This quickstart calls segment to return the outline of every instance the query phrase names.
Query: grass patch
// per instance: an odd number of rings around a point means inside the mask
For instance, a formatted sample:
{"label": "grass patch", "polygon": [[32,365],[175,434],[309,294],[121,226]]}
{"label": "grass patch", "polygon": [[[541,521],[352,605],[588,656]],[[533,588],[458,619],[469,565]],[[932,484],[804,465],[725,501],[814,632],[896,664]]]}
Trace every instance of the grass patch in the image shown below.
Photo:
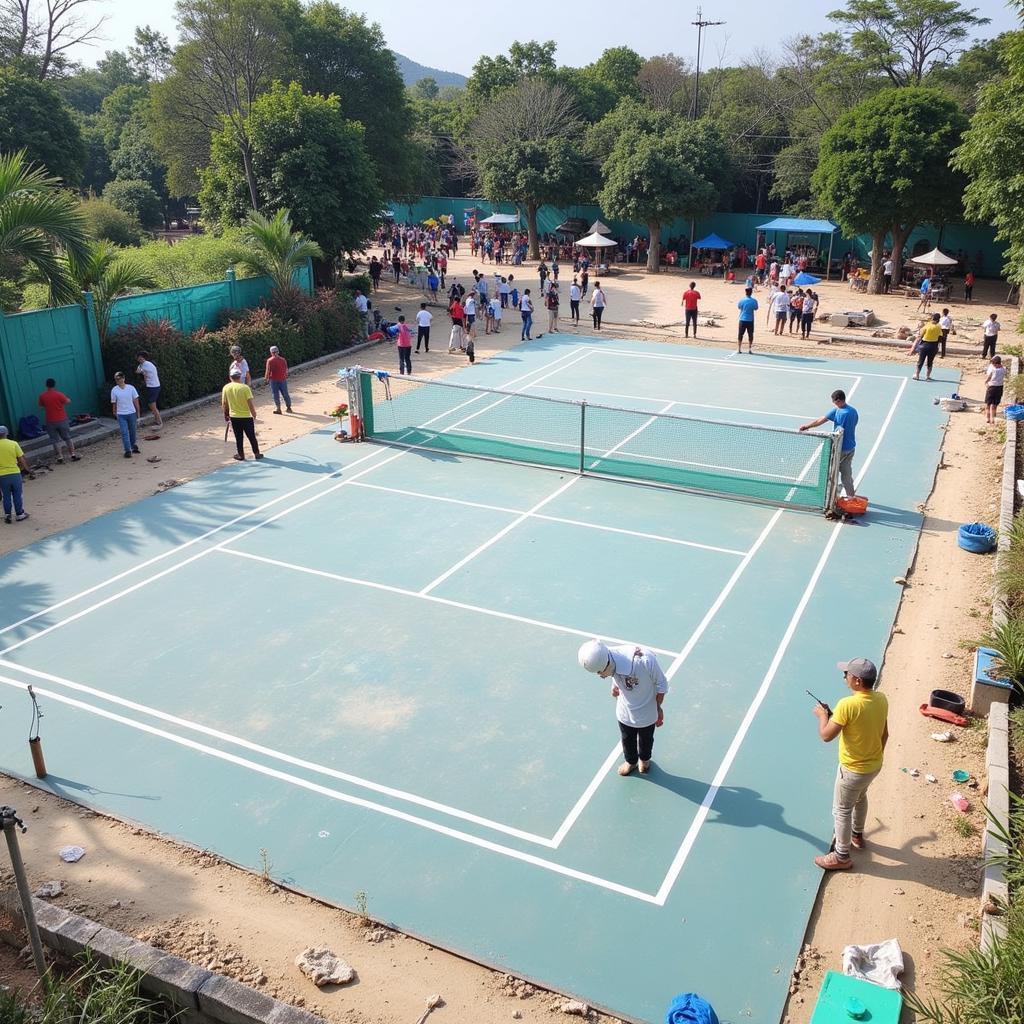
{"label": "grass patch", "polygon": [[978,835],[978,829],[967,817],[959,816],[953,821],[953,828],[957,835],[963,838],[970,838]]}

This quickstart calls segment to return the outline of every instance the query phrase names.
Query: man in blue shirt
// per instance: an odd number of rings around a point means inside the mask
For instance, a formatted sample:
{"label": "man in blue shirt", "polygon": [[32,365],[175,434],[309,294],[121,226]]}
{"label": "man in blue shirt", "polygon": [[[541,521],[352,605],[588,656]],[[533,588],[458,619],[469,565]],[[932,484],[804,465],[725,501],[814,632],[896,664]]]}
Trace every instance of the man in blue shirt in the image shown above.
{"label": "man in blue shirt", "polygon": [[747,287],[745,291],[745,297],[737,303],[739,311],[738,326],[738,344],[737,353],[741,352],[744,333],[748,334],[748,354],[752,349],[754,333],[754,323],[755,313],[759,307],[758,301],[752,297],[752,287]]}
{"label": "man in blue shirt", "polygon": [[846,403],[846,396],[844,390],[836,390],[831,395],[834,406],[827,414],[798,427],[801,432],[820,426],[830,420],[836,429],[843,429],[842,446],[839,467],[839,474],[846,497],[851,498],[855,496],[855,491],[852,466],[856,445],[856,429],[859,418],[857,410]]}

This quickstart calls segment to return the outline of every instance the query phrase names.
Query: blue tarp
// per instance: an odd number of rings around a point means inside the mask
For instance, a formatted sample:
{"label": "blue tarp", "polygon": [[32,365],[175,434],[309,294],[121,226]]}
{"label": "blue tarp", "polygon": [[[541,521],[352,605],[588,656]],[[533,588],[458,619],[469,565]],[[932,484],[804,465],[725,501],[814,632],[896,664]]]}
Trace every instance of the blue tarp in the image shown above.
{"label": "blue tarp", "polygon": [[730,242],[713,233],[703,239],[693,243],[693,249],[726,250],[735,247],[735,243]]}
{"label": "blue tarp", "polygon": [[837,226],[828,220],[820,220],[782,217],[758,226],[757,231],[775,231],[826,234],[830,234],[838,230]]}

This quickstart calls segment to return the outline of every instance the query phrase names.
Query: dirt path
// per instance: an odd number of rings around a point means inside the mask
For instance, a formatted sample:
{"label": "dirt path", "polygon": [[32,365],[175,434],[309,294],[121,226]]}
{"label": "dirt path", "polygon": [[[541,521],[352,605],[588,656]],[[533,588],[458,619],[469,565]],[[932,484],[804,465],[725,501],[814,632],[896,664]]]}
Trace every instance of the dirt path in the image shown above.
{"label": "dirt path", "polygon": [[[983,733],[962,729],[950,745],[929,739],[938,728],[916,710],[936,686],[963,693],[969,684],[970,644],[984,630],[990,613],[991,559],[965,553],[955,546],[955,529],[965,521],[995,522],[1001,451],[999,428],[986,428],[979,413],[951,415],[944,459],[884,667],[892,734],[885,771],[873,787],[867,853],[858,855],[858,870],[826,879],[814,911],[787,1015],[792,1024],[808,1022],[823,971],[839,967],[842,946],[898,936],[908,957],[908,982],[925,991],[934,983],[939,948],[977,943],[980,839],[953,831],[958,815],[948,802],[950,771],[958,766],[979,774],[983,763]],[[31,824],[22,844],[34,883],[60,877],[67,887],[60,903],[215,968],[338,1022],[404,1024],[417,1019],[430,996],[439,991],[451,1012],[447,1019],[491,1024],[516,1019],[545,1022],[561,1000],[407,937],[361,922],[351,915],[269,886],[247,873],[0,776],[0,803],[13,803]],[[188,480],[212,471],[231,460],[217,406],[168,420],[159,441],[143,443],[144,455],[159,454],[160,462],[122,460],[116,439],[88,448],[81,463],[55,468],[25,489],[30,521],[0,530],[2,553],[151,495],[162,480]],[[679,322],[679,296],[689,277],[628,272],[607,280],[611,334],[679,343],[680,329],[639,326]],[[354,361],[398,369],[389,345],[292,377],[294,416],[272,416],[268,394],[259,392],[261,444],[270,448],[330,422],[324,413],[338,398],[335,370]],[[359,985],[328,994],[313,989],[291,964],[302,947],[317,943],[329,944],[358,968]],[[702,327],[700,332],[732,347],[737,287],[702,278],[705,313],[721,313],[720,327]],[[902,354],[855,346],[823,346],[786,337],[770,345],[762,322],[758,324],[758,346],[831,358],[904,359]],[[437,309],[430,357],[412,356],[415,374],[440,374],[463,364],[463,357],[448,355],[444,318]],[[912,301],[871,297],[875,311],[893,327],[914,322]],[[478,339],[478,359],[519,342],[518,318],[507,317],[502,336]],[[865,303],[842,285],[821,285],[822,310],[854,308]],[[411,320],[420,296],[391,286],[378,295],[378,305],[389,313],[397,302]],[[947,360],[965,371],[964,395],[981,398],[981,359]],[[997,305],[953,308],[964,341],[969,330]],[[55,850],[78,841],[90,851],[79,865],[63,865]],[[968,821],[979,831],[983,818],[974,790]],[[460,255],[452,270],[466,281],[474,263]],[[920,769],[916,780],[900,770],[904,767]],[[828,828],[828,807],[822,807],[822,829]],[[926,772],[941,780],[928,785]]]}

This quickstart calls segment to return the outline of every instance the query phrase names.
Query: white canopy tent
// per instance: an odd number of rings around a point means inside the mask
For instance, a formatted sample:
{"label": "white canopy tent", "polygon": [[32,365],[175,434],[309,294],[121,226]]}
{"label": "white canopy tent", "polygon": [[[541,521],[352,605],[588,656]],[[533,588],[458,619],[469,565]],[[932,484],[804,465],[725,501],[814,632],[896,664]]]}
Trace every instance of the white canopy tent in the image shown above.
{"label": "white canopy tent", "polygon": [[929,252],[913,258],[909,262],[915,265],[937,267],[945,267],[956,266],[958,262],[955,258],[952,258],[943,253],[937,248]]}
{"label": "white canopy tent", "polygon": [[589,230],[592,235],[605,235],[609,233],[611,229],[609,227],[599,220],[595,220],[595,222],[590,226]]}
{"label": "white canopy tent", "polygon": [[520,221],[520,214],[509,214],[495,213],[479,221],[480,225],[506,225],[515,224]]}
{"label": "white canopy tent", "polygon": [[581,247],[596,248],[612,247],[617,246],[617,242],[602,235],[595,232],[577,241],[576,245]]}

